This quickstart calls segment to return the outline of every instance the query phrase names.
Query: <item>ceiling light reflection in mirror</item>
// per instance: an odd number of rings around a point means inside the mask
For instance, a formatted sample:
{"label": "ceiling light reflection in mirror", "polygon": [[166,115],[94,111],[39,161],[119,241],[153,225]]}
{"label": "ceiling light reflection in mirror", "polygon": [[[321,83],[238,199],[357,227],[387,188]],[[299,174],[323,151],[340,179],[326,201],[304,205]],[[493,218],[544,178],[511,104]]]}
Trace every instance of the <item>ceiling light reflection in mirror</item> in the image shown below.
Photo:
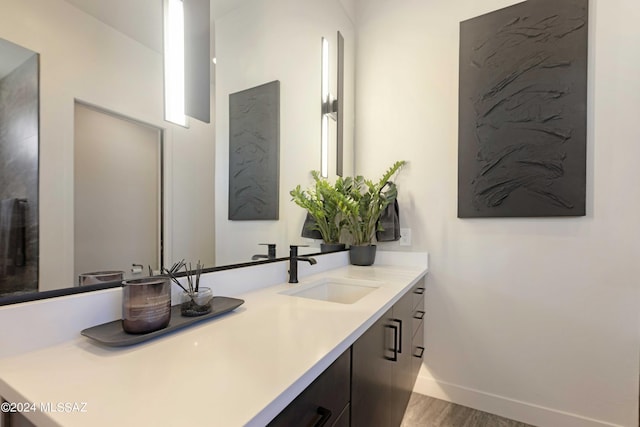
{"label": "ceiling light reflection in mirror", "polygon": [[164,62],[165,108],[165,119],[173,123],[187,127],[187,118],[185,114],[185,78],[184,55],[184,9],[182,0],[166,0],[165,5],[164,57]]}

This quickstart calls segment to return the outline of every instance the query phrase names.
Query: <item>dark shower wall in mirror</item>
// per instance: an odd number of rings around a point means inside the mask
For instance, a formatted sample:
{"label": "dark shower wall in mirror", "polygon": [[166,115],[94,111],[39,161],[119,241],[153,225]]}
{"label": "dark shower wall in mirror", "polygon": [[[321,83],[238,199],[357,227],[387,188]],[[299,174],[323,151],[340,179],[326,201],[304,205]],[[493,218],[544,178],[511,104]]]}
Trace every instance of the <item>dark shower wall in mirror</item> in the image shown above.
{"label": "dark shower wall in mirror", "polygon": [[38,248],[38,147],[39,142],[38,119],[39,104],[38,77],[38,55],[34,53],[12,71],[0,78],[0,295],[4,296],[37,290]]}

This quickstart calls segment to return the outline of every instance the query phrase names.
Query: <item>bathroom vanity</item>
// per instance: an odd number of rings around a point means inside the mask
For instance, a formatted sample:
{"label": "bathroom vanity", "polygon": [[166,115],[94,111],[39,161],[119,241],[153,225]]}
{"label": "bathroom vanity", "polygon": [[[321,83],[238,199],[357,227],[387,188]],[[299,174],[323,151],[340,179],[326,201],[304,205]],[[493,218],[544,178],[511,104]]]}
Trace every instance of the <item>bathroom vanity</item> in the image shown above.
{"label": "bathroom vanity", "polygon": [[308,419],[328,426],[393,425],[400,421],[424,354],[424,299],[427,254],[380,253],[374,267],[348,266],[347,252],[318,256],[318,265],[301,267],[299,284],[286,284],[287,263],[283,262],[209,274],[203,278],[216,294],[242,298],[246,303],[230,313],[144,343],[124,348],[111,348],[97,345],[78,333],[87,325],[80,324],[68,340],[0,359],[0,394],[6,401],[35,403],[36,411],[21,414],[37,426],[188,425],[253,426],[290,425],[286,419]]}
{"label": "bathroom vanity", "polygon": [[424,276],[370,327],[328,368],[269,424],[270,427],[284,427],[298,425],[309,425],[385,427],[400,425],[424,355],[423,319],[424,315]]}

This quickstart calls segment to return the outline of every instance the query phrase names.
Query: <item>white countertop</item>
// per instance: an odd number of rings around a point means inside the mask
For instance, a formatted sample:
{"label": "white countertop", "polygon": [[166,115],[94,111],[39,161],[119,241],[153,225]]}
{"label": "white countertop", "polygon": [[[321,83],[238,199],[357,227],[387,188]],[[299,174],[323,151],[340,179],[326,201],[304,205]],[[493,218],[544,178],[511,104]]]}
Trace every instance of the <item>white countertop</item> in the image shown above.
{"label": "white countertop", "polygon": [[[304,278],[299,285],[282,284],[237,295],[246,302],[233,312],[139,345],[125,348],[105,348],[83,337],[54,346],[0,360],[0,395],[12,402],[52,403],[79,404],[74,408],[85,412],[39,412],[23,414],[39,426],[90,426],[137,425],[170,426],[184,425],[263,426],[283,409],[426,273],[426,266],[393,266],[376,265],[369,267],[347,266]],[[353,304],[342,304],[283,295],[279,292],[323,277],[377,280],[380,287]]]}

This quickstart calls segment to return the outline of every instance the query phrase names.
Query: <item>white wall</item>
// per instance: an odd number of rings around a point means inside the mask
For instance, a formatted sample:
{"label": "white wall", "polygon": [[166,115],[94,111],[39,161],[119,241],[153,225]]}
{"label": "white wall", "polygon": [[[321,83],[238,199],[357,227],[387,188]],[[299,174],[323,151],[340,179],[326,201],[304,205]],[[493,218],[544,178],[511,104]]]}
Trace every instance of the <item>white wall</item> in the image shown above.
{"label": "white wall", "polygon": [[[288,244],[303,242],[300,236],[305,212],[291,201],[290,192],[298,183],[305,187],[311,183],[310,171],[320,169],[320,98],[321,36],[328,39],[332,48],[331,59],[335,58],[337,30],[341,31],[345,39],[345,174],[353,173],[353,139],[354,71],[353,67],[355,38],[353,26],[339,0],[262,0],[248,2],[241,7],[216,20],[216,103],[217,107],[216,132],[216,249],[217,262],[221,264],[249,260],[252,254],[266,253],[266,248],[257,245],[261,243],[277,243],[278,256],[288,256]],[[278,221],[228,221],[228,200],[229,94],[269,82],[275,80],[280,80],[280,192]],[[330,92],[336,92],[335,83]],[[335,171],[335,161],[330,170]]]}
{"label": "white wall", "polygon": [[199,260],[207,266],[220,265],[215,257],[214,184],[216,179],[215,158],[215,112],[213,86],[211,92],[211,106],[212,121],[210,125],[196,120],[190,120],[189,129],[171,125],[171,136],[166,156],[171,168],[166,180],[166,190],[171,198],[171,203],[165,211],[171,239],[171,244],[165,256],[169,264],[185,259],[194,263]]}
{"label": "white wall", "polygon": [[[640,29],[640,4],[635,0],[591,0],[590,7],[587,216],[582,218],[506,219],[457,219],[457,110],[459,22],[517,2],[512,0],[404,1],[368,0],[359,2],[356,74],[356,172],[376,177],[397,158],[411,161],[398,180],[403,226],[413,229],[413,249],[431,253],[426,324],[426,376],[418,380],[421,391],[541,426],[638,425],[639,331],[639,293],[637,264],[640,259],[639,227],[640,194],[638,160],[640,156],[640,129],[637,125],[640,108]],[[401,249],[394,243],[388,249]]]}
{"label": "white wall", "polygon": [[[176,248],[174,256],[178,258],[196,256],[203,260],[213,260],[213,144],[214,136],[213,125],[204,125],[192,120],[192,129],[187,131],[163,121],[163,85],[162,56],[61,0],[4,0],[0,17],[0,36],[40,54],[40,205],[40,248],[39,271],[41,290],[71,286],[75,281],[73,274],[73,108],[75,98],[166,129],[167,149],[169,156],[179,153],[182,157],[175,162],[171,156],[166,163],[169,178],[176,177],[178,184],[176,202],[167,206],[166,212],[169,218],[168,231],[175,229]],[[198,242],[196,253],[185,255],[182,248],[188,244],[179,240],[181,236]],[[190,219],[190,211],[210,220],[202,225]],[[199,187],[198,199],[188,199],[182,196],[194,194]],[[183,205],[189,205],[189,211],[182,210]],[[188,157],[194,162],[185,162]]]}

